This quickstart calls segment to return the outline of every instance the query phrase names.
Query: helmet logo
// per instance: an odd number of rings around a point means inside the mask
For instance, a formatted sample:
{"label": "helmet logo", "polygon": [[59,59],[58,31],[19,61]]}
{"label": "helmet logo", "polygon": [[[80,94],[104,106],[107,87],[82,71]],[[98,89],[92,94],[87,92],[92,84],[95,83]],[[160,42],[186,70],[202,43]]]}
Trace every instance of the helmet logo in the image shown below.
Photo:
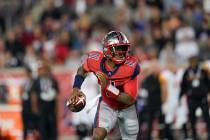
{"label": "helmet logo", "polygon": [[108,45],[111,45],[119,43],[119,40],[115,38],[111,38],[113,39],[108,40]]}

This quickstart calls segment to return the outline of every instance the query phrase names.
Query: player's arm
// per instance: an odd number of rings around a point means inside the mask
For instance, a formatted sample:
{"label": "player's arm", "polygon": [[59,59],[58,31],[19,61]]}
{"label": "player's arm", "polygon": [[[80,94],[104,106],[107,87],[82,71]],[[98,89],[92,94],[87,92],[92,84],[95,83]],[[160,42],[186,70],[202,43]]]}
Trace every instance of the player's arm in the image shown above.
{"label": "player's arm", "polygon": [[139,83],[138,80],[138,76],[135,77],[135,78],[131,80],[127,83],[124,86],[124,92],[120,92],[119,97],[118,95],[116,99],[119,103],[120,102],[127,105],[131,105],[135,103],[138,92]]}
{"label": "player's arm", "polygon": [[163,105],[166,101],[168,96],[168,92],[166,91],[168,91],[167,86],[167,82],[165,78],[161,73],[159,77],[161,88],[161,100]]}
{"label": "player's arm", "polygon": [[168,112],[168,107],[167,100],[169,93],[168,94],[167,80],[163,73],[161,74],[160,74],[159,78],[160,82],[161,94],[161,100],[162,106],[161,104],[161,109],[164,114]]}
{"label": "player's arm", "polygon": [[131,105],[135,103],[135,101],[132,96],[131,97],[128,93],[122,92],[120,94],[116,99],[117,101],[127,105]]}
{"label": "player's arm", "polygon": [[82,66],[79,67],[75,76],[74,80],[72,93],[71,93],[69,98],[67,102],[67,106],[71,105],[69,104],[74,105],[76,103],[76,99],[78,96],[82,96],[85,97],[85,96],[80,90],[81,87],[88,73],[89,71],[90,73],[90,70],[88,64],[88,59],[86,59]]}
{"label": "player's arm", "polygon": [[84,82],[85,79],[87,75],[88,71],[87,72],[83,66],[80,66],[77,71],[76,75],[74,79],[73,90],[70,96],[69,101],[69,102],[73,102],[71,103],[75,102],[77,96],[83,95],[84,97],[84,95],[80,90],[81,87],[83,82]]}

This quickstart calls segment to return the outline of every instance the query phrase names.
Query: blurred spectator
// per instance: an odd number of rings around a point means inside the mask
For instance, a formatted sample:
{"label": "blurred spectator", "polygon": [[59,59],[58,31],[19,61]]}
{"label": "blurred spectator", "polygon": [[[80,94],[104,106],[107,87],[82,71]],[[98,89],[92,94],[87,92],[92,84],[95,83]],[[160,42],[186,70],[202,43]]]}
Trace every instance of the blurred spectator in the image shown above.
{"label": "blurred spectator", "polygon": [[164,8],[165,12],[168,12],[169,13],[174,11],[181,12],[183,8],[183,0],[177,0],[176,2],[172,0],[164,0]]}
{"label": "blurred spectator", "polygon": [[210,37],[206,38],[204,41],[203,39],[201,43],[200,41],[200,49],[199,60],[203,61],[208,60],[210,60],[210,54],[209,56],[210,48]]}
{"label": "blurred spectator", "polygon": [[0,13],[0,35],[4,34],[6,29],[6,26],[5,19]]}
{"label": "blurred spectator", "polygon": [[122,32],[126,32],[126,34],[130,36],[131,33],[130,32],[129,26],[130,22],[129,24],[131,17],[130,19],[131,15],[131,12],[127,5],[122,5],[124,6],[119,7],[116,12],[114,16],[115,20],[113,22],[115,30],[121,31]]}
{"label": "blurred spectator", "polygon": [[164,66],[166,66],[168,62],[169,59],[173,58],[175,54],[174,55],[173,46],[172,42],[168,42],[164,47],[160,53],[159,60],[160,60],[160,64]]}
{"label": "blurred spectator", "polygon": [[22,66],[23,63],[22,62],[24,55],[25,49],[22,43],[16,38],[15,33],[13,30],[9,30],[11,31],[8,31],[5,43],[6,54],[7,58],[6,65],[9,67],[13,67]]}
{"label": "blurred spectator", "polygon": [[42,24],[44,22],[49,18],[51,18],[55,20],[59,20],[61,15],[61,12],[59,8],[55,7],[54,1],[50,1],[48,4],[48,6],[43,12],[41,15],[41,16],[40,20]]}
{"label": "blurred spectator", "polygon": [[95,22],[92,22],[90,26],[91,28],[91,32],[90,36],[87,41],[86,47],[84,49],[85,52],[87,52],[95,50],[102,51],[102,44],[101,40],[102,40],[106,33],[107,32],[110,30],[111,30],[111,26],[109,22],[105,19],[102,18],[104,17],[98,16],[97,16],[94,21]]}
{"label": "blurred spectator", "polygon": [[210,140],[210,123],[209,108],[207,98],[208,94],[210,90],[210,81],[208,76],[208,72],[203,69],[200,64],[198,60],[198,56],[194,55],[189,58],[189,67],[185,70],[181,85],[181,89],[180,98],[184,95],[186,95],[188,99],[189,119],[191,126],[193,139],[197,140],[198,139],[196,131],[196,119],[195,112],[198,107],[201,107],[202,111],[203,119],[205,120],[208,134],[208,140]]}
{"label": "blurred spectator", "polygon": [[0,39],[0,67],[1,69],[5,67],[5,60],[6,62],[5,58],[6,60],[5,51],[5,44],[3,39],[1,37]]}
{"label": "blurred spectator", "polygon": [[[171,139],[175,139],[174,135],[173,134],[173,128],[176,130],[181,130],[183,126],[186,128],[187,116],[186,102],[181,105],[183,106],[179,106],[179,105],[180,83],[183,75],[183,71],[182,69],[178,69],[178,66],[176,60],[174,59],[174,55],[171,55],[173,56],[167,58],[166,69],[163,70],[160,75],[161,83],[161,90],[163,95],[164,101],[162,106],[162,110],[165,116],[166,130],[166,138]],[[184,129],[185,139],[187,139],[188,138],[187,131],[188,130]],[[174,122],[175,118],[177,120]]]}
{"label": "blurred spectator", "polygon": [[55,50],[55,61],[59,64],[64,64],[64,63],[66,60],[68,56],[70,48],[69,43],[70,36],[69,32],[65,31],[62,31],[59,37],[57,42],[56,43],[55,48],[54,52]]}
{"label": "blurred spectator", "polygon": [[30,135],[35,135],[35,131],[39,130],[38,129],[38,121],[36,117],[32,112],[31,99],[31,88],[33,83],[32,70],[31,72],[30,68],[26,67],[26,75],[27,79],[23,85],[22,92],[22,113],[23,129],[23,139],[26,140],[27,140]]}
{"label": "blurred spectator", "polygon": [[33,18],[31,14],[28,14],[24,16],[23,23],[24,26],[22,27],[24,27],[23,30],[21,37],[21,41],[24,47],[27,47],[28,45],[32,45],[33,42],[35,38],[34,36],[34,32],[33,32],[35,28],[34,25]]}
{"label": "blurred spectator", "polygon": [[57,82],[52,75],[50,67],[48,63],[44,62],[40,62],[38,69],[39,74],[38,76],[33,83],[32,88],[32,111],[37,115],[39,115],[39,128],[41,139],[42,140],[57,140],[57,121],[56,117],[57,111],[57,96],[59,91]]}
{"label": "blurred spectator", "polygon": [[69,69],[74,71],[77,70],[80,65],[81,65],[82,61],[82,60],[79,50],[72,50],[71,53],[69,53],[68,57],[65,63],[65,66]]}
{"label": "blurred spectator", "polygon": [[84,14],[86,10],[86,6],[87,8],[85,0],[77,0],[76,2],[76,6],[75,10],[78,15]]}
{"label": "blurred spectator", "polygon": [[[167,70],[167,69],[161,72],[160,76],[161,82],[162,99],[163,102],[161,107],[162,111],[165,116],[165,121],[166,127],[165,125],[166,134],[166,138],[172,140],[174,140],[175,139],[173,135],[172,124],[173,126],[173,121],[175,117],[175,109],[178,104],[177,101],[178,100],[177,96],[177,92],[173,93],[173,89],[171,89],[174,85],[175,84],[170,81],[169,83],[170,78],[172,77],[175,70],[175,68],[174,67],[170,67],[174,69]],[[174,64],[169,64],[172,65]],[[171,84],[173,85],[168,85]]]}
{"label": "blurred spectator", "polygon": [[35,73],[34,72],[36,71],[38,63],[37,60],[38,62],[37,58],[38,59],[36,55],[35,50],[32,46],[27,46],[25,52],[24,60],[22,61],[24,61],[24,65],[31,69],[32,73],[33,71],[33,76]]}
{"label": "blurred spectator", "polygon": [[8,99],[8,90],[6,85],[2,83],[0,85],[0,103],[2,104],[6,104]]}
{"label": "blurred spectator", "polygon": [[210,2],[208,0],[204,0],[203,5],[203,9],[204,9],[206,13],[210,13],[210,8],[209,4]]}
{"label": "blurred spectator", "polygon": [[176,32],[176,41],[175,52],[177,56],[178,60],[179,58],[179,63],[187,63],[187,61],[192,55],[200,53],[199,52],[199,48],[197,43],[195,39],[195,30],[193,28],[189,26],[185,23],[183,23],[183,26],[179,28]]}
{"label": "blurred spectator", "polygon": [[153,125],[156,119],[158,119],[158,124],[159,122],[158,128],[159,126],[158,130],[160,130],[159,137],[161,139],[165,138],[164,137],[163,131],[164,127],[163,128],[164,122],[164,118],[161,109],[162,100],[161,99],[161,88],[159,76],[159,71],[157,67],[156,70],[145,79],[142,84],[142,89],[145,89],[147,92],[146,112],[144,113],[147,113],[147,122],[148,126],[147,131],[147,135],[146,139],[149,140],[153,139],[152,138]]}
{"label": "blurred spectator", "polygon": [[43,44],[44,40],[45,42],[44,37],[46,37],[45,34],[44,36],[40,26],[39,25],[33,28],[33,34],[34,38],[31,45],[32,45],[32,46],[35,50],[36,53],[40,53],[41,48],[43,47],[44,49]]}

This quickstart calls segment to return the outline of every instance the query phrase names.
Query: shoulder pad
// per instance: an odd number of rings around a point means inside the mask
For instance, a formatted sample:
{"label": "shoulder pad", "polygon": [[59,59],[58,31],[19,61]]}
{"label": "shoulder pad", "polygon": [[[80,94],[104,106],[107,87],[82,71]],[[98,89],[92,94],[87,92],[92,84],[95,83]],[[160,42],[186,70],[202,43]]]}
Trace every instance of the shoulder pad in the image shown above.
{"label": "shoulder pad", "polygon": [[92,51],[88,53],[88,59],[99,60],[102,55],[103,57],[103,53],[98,51]]}
{"label": "shoulder pad", "polygon": [[87,64],[89,68],[89,70],[93,72],[93,71],[97,71],[100,70],[100,64],[101,60],[103,57],[103,53],[101,52],[95,51],[91,51],[93,52],[89,52],[88,55],[87,60]]}
{"label": "shoulder pad", "polygon": [[138,65],[138,60],[134,57],[129,57],[125,62],[124,64],[130,66],[130,67],[134,67],[134,69],[137,63]]}

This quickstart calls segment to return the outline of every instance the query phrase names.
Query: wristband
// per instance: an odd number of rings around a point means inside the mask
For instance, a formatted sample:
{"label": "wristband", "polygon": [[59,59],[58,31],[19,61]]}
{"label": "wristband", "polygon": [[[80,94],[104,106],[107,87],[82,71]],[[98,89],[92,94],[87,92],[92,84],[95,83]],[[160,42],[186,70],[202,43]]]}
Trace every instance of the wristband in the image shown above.
{"label": "wristband", "polygon": [[73,86],[73,88],[79,88],[80,89],[82,84],[84,80],[84,77],[80,75],[76,75],[75,78]]}
{"label": "wristband", "polygon": [[107,91],[106,95],[109,97],[116,99],[120,94],[120,90],[118,89],[114,86],[110,84],[109,84],[106,89]]}

